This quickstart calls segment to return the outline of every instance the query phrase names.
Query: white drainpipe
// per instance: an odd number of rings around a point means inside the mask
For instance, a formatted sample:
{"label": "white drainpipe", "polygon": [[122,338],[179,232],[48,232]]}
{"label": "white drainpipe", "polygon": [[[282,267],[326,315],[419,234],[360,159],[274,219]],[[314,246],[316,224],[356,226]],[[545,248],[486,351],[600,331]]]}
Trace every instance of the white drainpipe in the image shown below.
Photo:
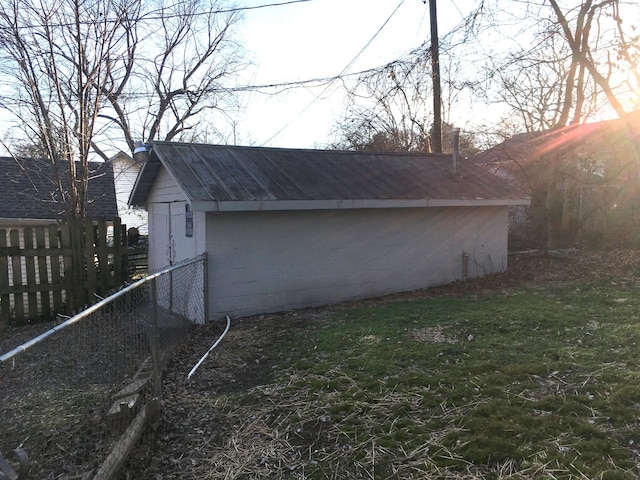
{"label": "white drainpipe", "polygon": [[459,146],[459,140],[460,128],[453,128],[453,138],[452,161],[452,171],[455,176],[458,172],[458,168]]}

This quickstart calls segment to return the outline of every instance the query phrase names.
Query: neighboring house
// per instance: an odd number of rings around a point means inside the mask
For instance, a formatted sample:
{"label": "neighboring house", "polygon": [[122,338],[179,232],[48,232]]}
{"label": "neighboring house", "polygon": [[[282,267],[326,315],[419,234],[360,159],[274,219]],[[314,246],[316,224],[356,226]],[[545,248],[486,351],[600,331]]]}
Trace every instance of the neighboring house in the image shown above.
{"label": "neighboring house", "polygon": [[[45,160],[7,157],[0,157],[0,228],[11,228],[62,220],[66,215],[61,193],[55,184],[55,172],[51,163]],[[111,220],[117,216],[113,172],[109,165],[101,162],[89,162],[89,171],[87,217],[102,217]],[[68,183],[68,168],[61,167],[61,178]]]}
{"label": "neighboring house", "polygon": [[150,271],[208,252],[208,293],[210,318],[219,318],[225,314],[241,316],[306,307],[418,289],[507,269],[507,210],[510,205],[526,205],[529,200],[512,195],[505,182],[464,160],[453,173],[451,156],[408,153],[376,153],[243,147],[153,142],[132,194],[131,204],[149,209]]}
{"label": "neighboring house", "polygon": [[145,209],[137,207],[132,207],[128,205],[129,197],[132,191],[137,177],[142,165],[136,161],[129,155],[123,152],[118,152],[110,161],[113,167],[113,172],[118,213],[122,224],[126,225],[127,229],[136,228],[141,235],[147,235],[147,213]]}
{"label": "neighboring house", "polygon": [[506,180],[525,195],[531,196],[531,207],[525,211],[513,209],[512,236],[520,247],[565,247],[587,244],[598,246],[614,245],[611,242],[628,242],[640,246],[640,232],[638,225],[638,181],[640,170],[640,111],[622,119],[574,125],[547,131],[519,134],[488,150],[474,156],[471,161]]}

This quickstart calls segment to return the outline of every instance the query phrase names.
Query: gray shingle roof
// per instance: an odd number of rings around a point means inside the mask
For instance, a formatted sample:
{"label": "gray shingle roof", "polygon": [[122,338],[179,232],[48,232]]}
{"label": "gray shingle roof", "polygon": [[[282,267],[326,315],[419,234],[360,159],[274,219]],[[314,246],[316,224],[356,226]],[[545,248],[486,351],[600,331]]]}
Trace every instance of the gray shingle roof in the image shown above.
{"label": "gray shingle roof", "polygon": [[[52,164],[46,160],[36,159],[20,159],[20,166],[13,157],[0,157],[0,218],[15,219],[31,219],[58,220],[64,218],[64,206],[60,201],[60,196],[51,180],[55,177]],[[89,162],[89,175],[87,215],[95,218],[100,217],[111,219],[117,216],[113,171],[111,165],[99,162]],[[68,173],[61,176],[68,183]]]}
{"label": "gray shingle roof", "polygon": [[508,185],[495,176],[465,160],[459,162],[457,175],[453,173],[451,156],[414,153],[377,153],[346,151],[289,149],[158,142],[151,144],[150,160],[143,168],[131,198],[132,205],[144,205],[155,176],[161,165],[167,169],[191,202],[259,202],[332,201],[453,200],[502,200],[522,203],[522,198],[512,194]]}

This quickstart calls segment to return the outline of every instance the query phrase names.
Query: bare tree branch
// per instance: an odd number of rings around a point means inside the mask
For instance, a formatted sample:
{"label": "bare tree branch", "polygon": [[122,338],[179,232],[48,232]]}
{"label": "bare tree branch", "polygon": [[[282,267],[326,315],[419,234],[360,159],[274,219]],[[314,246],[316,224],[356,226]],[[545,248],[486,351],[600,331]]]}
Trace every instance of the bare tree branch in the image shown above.
{"label": "bare tree branch", "polygon": [[56,187],[64,196],[67,217],[84,217],[87,204],[88,160],[96,156],[108,161],[112,150],[133,149],[137,140],[173,139],[198,126],[198,118],[211,109],[225,109],[226,90],[217,87],[235,74],[242,65],[238,46],[232,39],[232,32],[239,18],[238,10],[221,11],[216,0],[181,0],[177,2],[125,0],[0,0],[0,73],[14,80],[9,90],[0,97],[0,108],[10,111],[24,133],[14,148],[32,141],[36,150],[54,166],[67,165],[64,179],[58,177]]}

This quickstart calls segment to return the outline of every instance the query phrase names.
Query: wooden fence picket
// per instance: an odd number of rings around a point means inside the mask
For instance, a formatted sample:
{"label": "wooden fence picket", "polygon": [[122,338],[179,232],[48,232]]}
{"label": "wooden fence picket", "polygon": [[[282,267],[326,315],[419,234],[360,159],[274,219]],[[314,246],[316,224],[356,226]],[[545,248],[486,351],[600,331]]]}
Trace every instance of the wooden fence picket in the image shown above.
{"label": "wooden fence picket", "polygon": [[[47,256],[37,256],[38,268],[38,282],[42,289],[40,297],[41,309],[41,315],[48,318],[51,314],[50,295],[49,291],[51,286],[49,279],[49,272],[47,266]],[[37,226],[35,229],[36,250],[41,250],[46,249],[46,245],[45,226]]]}
{"label": "wooden fence picket", "polygon": [[[30,255],[25,257],[26,284],[29,289],[27,293],[28,301],[28,311],[30,312],[38,310],[38,296],[35,288],[36,282],[35,257]],[[33,250],[34,246],[33,241],[33,231],[31,227],[26,227],[24,230],[24,248],[26,251]]]}
{"label": "wooden fence picket", "polygon": [[[86,280],[87,302],[89,298],[94,298],[97,291],[96,264],[94,257],[94,247],[93,242],[85,241],[85,250],[83,254],[86,259]],[[89,235],[94,235],[94,226],[91,219],[86,219],[85,223],[84,230]]]}
{"label": "wooden fence picket", "polygon": [[[4,255],[0,255],[0,330],[7,327],[10,316],[10,311],[9,279],[8,260],[8,256]],[[7,231],[4,229],[0,229],[0,250],[7,250]]]}
{"label": "wooden fence picket", "polygon": [[107,235],[107,227],[106,222],[98,222],[97,231],[97,256],[100,268],[100,285],[106,290],[110,290],[111,288],[110,270],[108,258]]}
{"label": "wooden fence picket", "polygon": [[[63,272],[60,268],[60,256],[50,256],[50,261],[51,289],[53,293],[53,313],[64,312],[64,299],[62,291],[62,276]],[[58,226],[54,224],[48,226],[49,249],[58,251],[61,247]]]}
{"label": "wooden fence picket", "polygon": [[[114,269],[114,274],[111,278],[115,281],[117,279],[128,278],[126,268],[128,257],[127,238],[123,234],[123,228],[120,218],[115,218],[113,224],[113,231],[114,259],[112,264]],[[119,285],[112,284],[111,287],[116,289]],[[114,261],[119,258],[122,261]]]}
{"label": "wooden fence picket", "polygon": [[9,239],[10,245],[15,253],[11,257],[13,286],[16,292],[14,296],[15,314],[16,318],[24,318],[23,288],[21,288],[23,284],[22,280],[21,257],[18,253],[20,249],[19,240],[19,230],[11,230],[9,233]]}

